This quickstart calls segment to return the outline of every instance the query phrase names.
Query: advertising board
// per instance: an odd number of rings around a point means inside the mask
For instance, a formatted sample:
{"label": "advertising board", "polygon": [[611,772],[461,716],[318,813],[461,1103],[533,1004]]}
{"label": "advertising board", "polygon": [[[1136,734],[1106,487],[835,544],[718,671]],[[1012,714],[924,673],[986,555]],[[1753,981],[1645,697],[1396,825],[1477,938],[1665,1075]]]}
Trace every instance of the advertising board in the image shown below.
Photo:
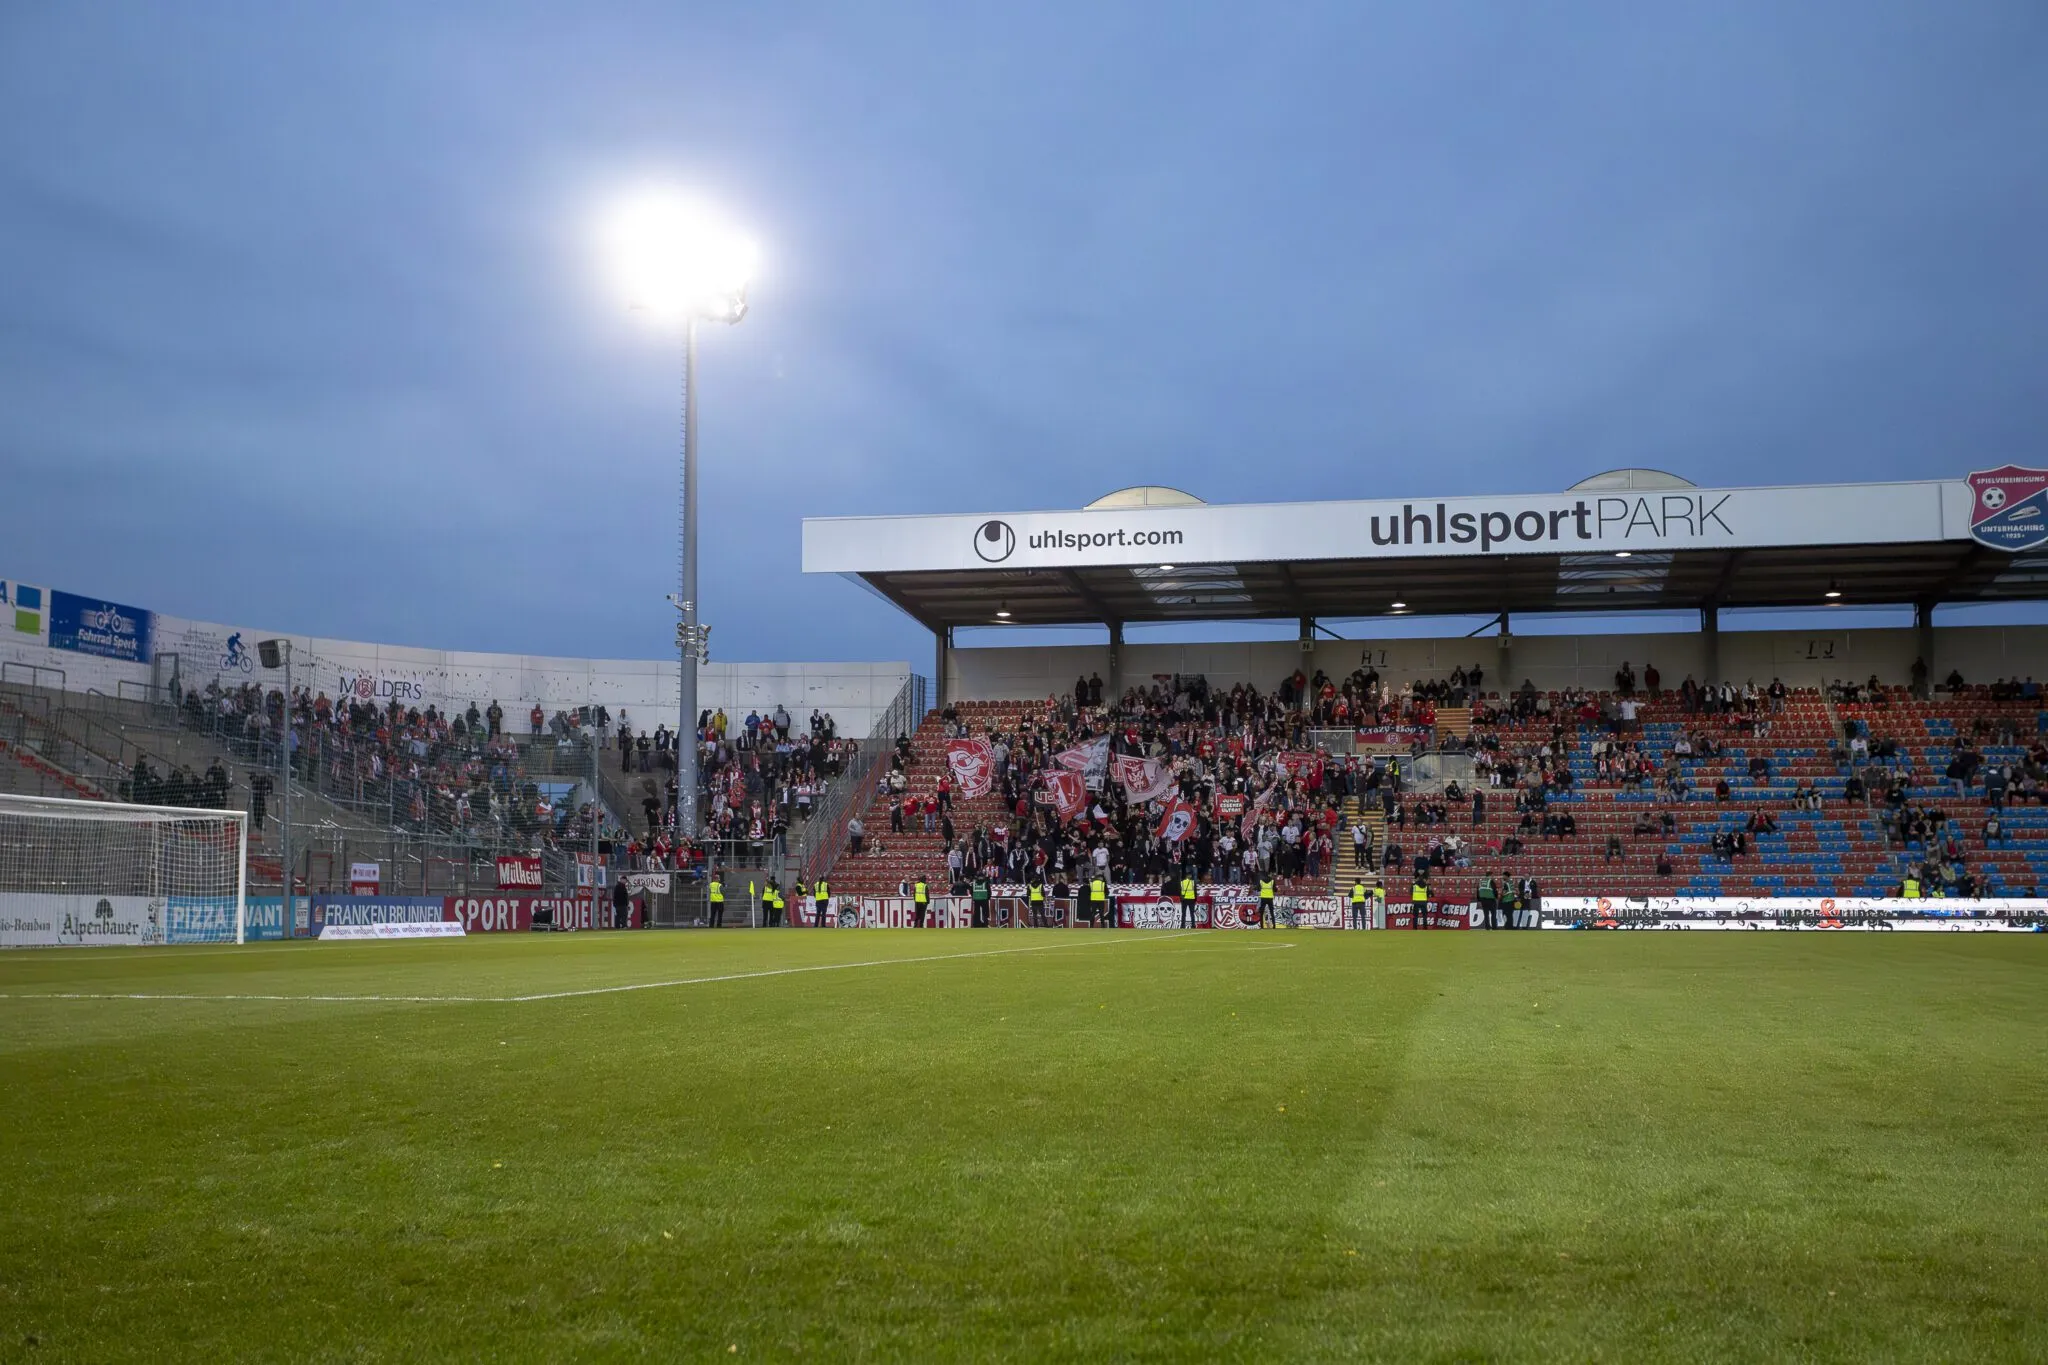
{"label": "advertising board", "polygon": [[54,648],[133,663],[149,663],[153,656],[154,614],[144,610],[57,590],[47,594],[50,604],[47,627],[47,643]]}
{"label": "advertising board", "polygon": [[[0,947],[37,946],[133,946],[164,944],[167,940],[164,924],[165,906],[162,898],[28,892],[0,893]],[[228,937],[232,938],[232,910]]]}

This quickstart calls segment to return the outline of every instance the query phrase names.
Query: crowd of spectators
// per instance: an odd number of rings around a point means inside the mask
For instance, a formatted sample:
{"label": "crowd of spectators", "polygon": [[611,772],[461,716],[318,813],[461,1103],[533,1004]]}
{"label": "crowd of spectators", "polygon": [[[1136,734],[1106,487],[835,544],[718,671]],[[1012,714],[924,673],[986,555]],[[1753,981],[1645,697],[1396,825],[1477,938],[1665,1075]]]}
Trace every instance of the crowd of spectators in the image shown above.
{"label": "crowd of spectators", "polygon": [[[601,816],[589,802],[577,808],[548,799],[526,773],[517,744],[503,731],[503,709],[493,700],[485,710],[473,702],[464,710],[409,707],[395,699],[382,706],[353,697],[331,698],[323,691],[299,687],[287,708],[283,691],[251,684],[224,688],[217,681],[182,694],[182,714],[189,727],[212,734],[252,766],[252,795],[264,799],[283,744],[294,779],[331,800],[376,814],[397,828],[477,846],[577,846],[589,840]],[[580,717],[557,716],[564,734],[581,724]]]}
{"label": "crowd of spectators", "polygon": [[621,773],[646,775],[640,786],[640,824],[624,850],[629,865],[654,869],[700,870],[708,859],[735,865],[758,865],[787,853],[789,832],[808,818],[828,782],[842,774],[855,744],[838,736],[836,720],[828,713],[814,709],[806,728],[798,729],[786,708],[779,705],[767,714],[753,710],[736,726],[722,708],[708,709],[699,715],[700,835],[694,846],[677,835],[677,753],[674,733],[663,723],[650,732],[635,732],[626,713],[619,717],[617,760]]}
{"label": "crowd of spectators", "polygon": [[[1318,684],[1300,675],[1271,694],[1243,684],[1221,692],[1197,674],[1156,681],[1103,703],[1099,678],[1078,680],[1073,693],[1048,698],[1038,713],[1005,725],[986,723],[982,733],[991,746],[1000,812],[990,824],[958,829],[952,783],[945,775],[928,794],[910,795],[904,773],[912,754],[900,746],[885,777],[892,829],[921,827],[940,834],[948,884],[962,885],[976,878],[1053,886],[1082,884],[1098,875],[1113,882],[1178,880],[1182,875],[1213,883],[1249,883],[1262,878],[1317,877],[1329,868],[1339,830],[1341,794],[1357,776],[1355,765],[1303,760],[1314,716],[1280,698]],[[1060,752],[1106,739],[1108,754],[1157,759],[1172,771],[1173,797],[1194,807],[1185,837],[1163,838],[1158,803],[1132,803],[1121,785],[1100,772],[1091,780],[1085,806],[1073,820],[1063,819],[1036,778]],[[958,710],[944,712],[945,733],[962,736],[969,728]],[[1217,798],[1232,798],[1241,814],[1219,814]]]}

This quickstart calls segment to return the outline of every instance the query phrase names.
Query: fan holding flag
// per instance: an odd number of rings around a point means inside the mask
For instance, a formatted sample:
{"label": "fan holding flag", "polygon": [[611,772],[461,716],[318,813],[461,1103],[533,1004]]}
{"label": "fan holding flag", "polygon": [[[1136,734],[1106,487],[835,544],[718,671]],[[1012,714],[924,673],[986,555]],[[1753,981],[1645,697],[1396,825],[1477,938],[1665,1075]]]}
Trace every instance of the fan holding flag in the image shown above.
{"label": "fan holding flag", "polygon": [[1177,844],[1193,832],[1196,815],[1195,806],[1183,799],[1175,798],[1165,803],[1157,833],[1159,838],[1164,842]]}

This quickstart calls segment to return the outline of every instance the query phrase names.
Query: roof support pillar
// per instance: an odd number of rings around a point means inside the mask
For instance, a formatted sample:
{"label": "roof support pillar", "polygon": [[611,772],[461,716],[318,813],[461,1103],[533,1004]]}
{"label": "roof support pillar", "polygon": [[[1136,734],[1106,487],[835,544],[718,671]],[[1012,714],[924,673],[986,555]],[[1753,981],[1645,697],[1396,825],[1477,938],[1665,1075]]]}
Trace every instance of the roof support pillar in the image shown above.
{"label": "roof support pillar", "polygon": [[1718,686],[1721,680],[1719,625],[1719,603],[1710,602],[1700,609],[1700,628],[1704,644],[1704,676],[1701,680],[1703,685]]}
{"label": "roof support pillar", "polygon": [[[1497,690],[1505,697],[1515,685],[1512,679],[1512,639],[1509,613],[1505,609],[1499,615],[1499,629],[1497,637],[1497,659],[1491,671],[1494,676]],[[1476,694],[1473,699],[1475,706],[1479,699]]]}
{"label": "roof support pillar", "polygon": [[950,626],[935,628],[935,708],[943,708],[951,697],[951,667],[953,659],[953,631]]}
{"label": "roof support pillar", "polygon": [[1921,601],[1914,604],[1914,619],[1918,657],[1925,665],[1925,679],[1921,689],[1922,699],[1931,698],[1933,681],[1936,676],[1935,637],[1932,616],[1935,603],[1931,601]]}
{"label": "roof support pillar", "polygon": [[1105,695],[1112,705],[1121,697],[1123,689],[1122,672],[1124,646],[1123,623],[1119,621],[1108,621],[1107,626],[1109,634],[1108,659],[1108,676],[1106,680]]}

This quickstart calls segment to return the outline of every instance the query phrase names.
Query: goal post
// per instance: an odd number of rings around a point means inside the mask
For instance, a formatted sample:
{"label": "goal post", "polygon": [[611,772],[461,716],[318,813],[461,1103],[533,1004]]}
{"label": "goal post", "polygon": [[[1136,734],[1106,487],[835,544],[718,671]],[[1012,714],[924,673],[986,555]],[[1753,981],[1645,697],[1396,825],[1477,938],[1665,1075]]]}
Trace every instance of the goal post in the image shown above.
{"label": "goal post", "polygon": [[99,801],[0,795],[0,946],[120,946],[140,944],[243,943],[248,933],[248,819],[243,812],[134,805]]}

